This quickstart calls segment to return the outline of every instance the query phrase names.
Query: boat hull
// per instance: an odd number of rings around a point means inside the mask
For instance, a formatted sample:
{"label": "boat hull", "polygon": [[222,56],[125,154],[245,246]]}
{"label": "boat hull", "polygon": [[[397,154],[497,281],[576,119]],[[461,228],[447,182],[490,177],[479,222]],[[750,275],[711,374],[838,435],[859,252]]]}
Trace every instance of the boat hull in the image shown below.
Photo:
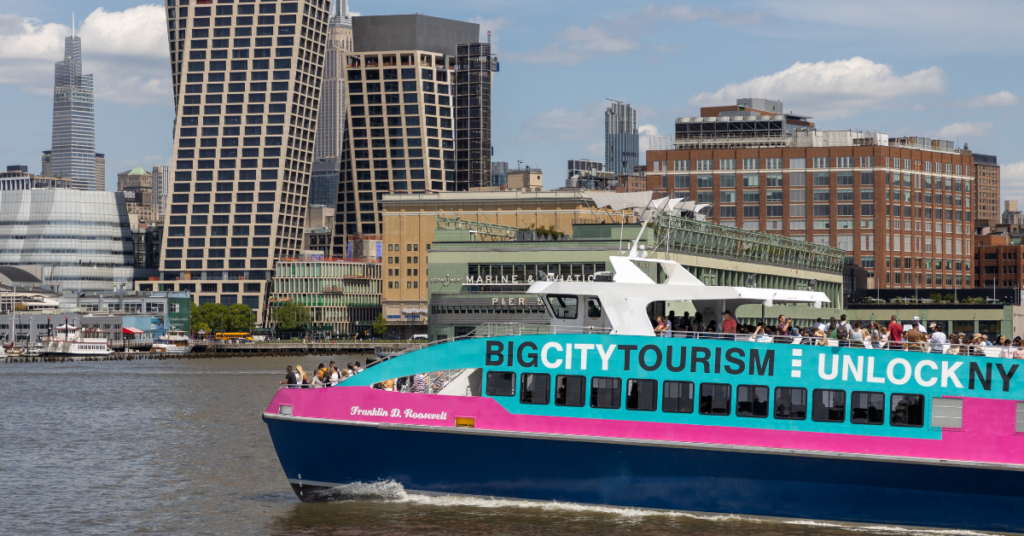
{"label": "boat hull", "polygon": [[657,445],[591,438],[553,439],[481,430],[296,419],[267,414],[263,415],[287,478],[302,501],[331,499],[330,488],[347,484],[395,481],[412,492],[443,493],[715,513],[1024,533],[1024,472],[959,466],[765,453],[713,447]]}

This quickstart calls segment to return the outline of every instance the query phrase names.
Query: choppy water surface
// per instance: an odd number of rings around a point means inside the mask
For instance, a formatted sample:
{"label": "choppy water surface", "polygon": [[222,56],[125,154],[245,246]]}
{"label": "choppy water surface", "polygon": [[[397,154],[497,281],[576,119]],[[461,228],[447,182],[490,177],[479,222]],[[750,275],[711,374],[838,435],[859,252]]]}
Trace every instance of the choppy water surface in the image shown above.
{"label": "choppy water surface", "polygon": [[[722,516],[701,516],[551,503],[407,495],[398,484],[378,483],[349,490],[367,498],[316,504],[300,504],[285,480],[260,415],[272,397],[288,363],[313,370],[320,359],[234,358],[221,359],[13,365],[0,363],[0,534],[122,534],[473,535],[596,534],[600,533],[720,535],[745,534],[798,535],[907,534],[968,534],[954,531],[915,531],[884,527],[851,527],[817,523],[762,521]],[[370,451],[363,460],[335,460],[339,463],[374,463]]]}

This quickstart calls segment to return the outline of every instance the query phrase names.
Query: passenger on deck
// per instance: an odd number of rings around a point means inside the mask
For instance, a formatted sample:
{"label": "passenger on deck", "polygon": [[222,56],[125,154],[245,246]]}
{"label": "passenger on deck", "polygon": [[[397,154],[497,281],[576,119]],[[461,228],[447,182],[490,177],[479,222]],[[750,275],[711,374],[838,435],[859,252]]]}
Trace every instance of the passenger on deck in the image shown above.
{"label": "passenger on deck", "polygon": [[933,329],[929,342],[931,343],[931,353],[936,353],[940,354],[944,352],[944,348],[947,341],[946,337],[942,330],[941,326],[933,322],[930,327]]}
{"label": "passenger on deck", "polygon": [[915,321],[913,328],[906,333],[906,339],[908,343],[908,347],[910,351],[923,351],[923,343],[926,338],[924,333],[919,329],[920,325],[918,321]]}
{"label": "passenger on deck", "polygon": [[703,321],[702,313],[696,311],[692,325],[692,332],[702,333],[706,331],[706,326]]}
{"label": "passenger on deck", "polygon": [[1017,340],[1017,346],[1015,350],[1014,357],[1016,359],[1024,359],[1024,341],[1020,340]]}
{"label": "passenger on deck", "polygon": [[331,384],[335,385],[339,382],[341,378],[340,371],[334,361],[330,361],[330,376]]}
{"label": "passenger on deck", "polygon": [[1008,338],[1001,336],[1000,338],[1002,341],[1002,346],[1001,350],[1000,357],[1005,358],[1013,358],[1015,353],[1015,349],[1011,346],[1011,342]]}
{"label": "passenger on deck", "polygon": [[416,393],[425,393],[427,389],[427,382],[426,375],[422,373],[417,373],[413,378],[412,385],[409,392]]}
{"label": "passenger on deck", "polygon": [[382,382],[383,388],[383,390],[388,391],[395,391],[396,381],[395,379],[389,379]]}
{"label": "passenger on deck", "polygon": [[864,347],[865,343],[864,342],[865,339],[864,332],[859,321],[855,321],[850,333],[849,346],[859,348]]}
{"label": "passenger on deck", "polygon": [[756,342],[773,342],[773,338],[770,336],[766,330],[766,326],[762,323],[759,323],[754,335]]}
{"label": "passenger on deck", "polygon": [[297,373],[301,381],[299,382],[302,386],[304,388],[308,387],[310,383],[308,376],[302,368],[302,367],[297,365],[296,367]]}
{"label": "passenger on deck", "polygon": [[901,343],[903,339],[903,326],[898,322],[896,314],[891,316],[891,321],[888,327],[889,335],[890,349],[901,349]]}
{"label": "passenger on deck", "polygon": [[870,327],[870,331],[871,339],[873,342],[875,348],[881,348],[883,340],[882,331],[877,321],[872,321]]}
{"label": "passenger on deck", "polygon": [[293,371],[291,366],[286,366],[286,379],[279,382],[279,385],[286,385],[290,386],[297,385],[299,382],[297,374]]}
{"label": "passenger on deck", "polygon": [[670,311],[669,315],[666,318],[666,323],[668,327],[668,331],[664,336],[673,337],[672,332],[679,330],[679,324],[674,311]]}
{"label": "passenger on deck", "polygon": [[657,318],[657,323],[654,328],[655,336],[662,337],[666,336],[666,332],[669,329],[665,321],[664,317],[659,315]]}
{"label": "passenger on deck", "polygon": [[681,318],[680,323],[679,330],[685,332],[692,331],[692,319],[688,311],[686,311]]}
{"label": "passenger on deck", "polygon": [[722,338],[730,339],[734,339],[737,329],[737,323],[729,310],[723,311],[722,332],[727,335]]}

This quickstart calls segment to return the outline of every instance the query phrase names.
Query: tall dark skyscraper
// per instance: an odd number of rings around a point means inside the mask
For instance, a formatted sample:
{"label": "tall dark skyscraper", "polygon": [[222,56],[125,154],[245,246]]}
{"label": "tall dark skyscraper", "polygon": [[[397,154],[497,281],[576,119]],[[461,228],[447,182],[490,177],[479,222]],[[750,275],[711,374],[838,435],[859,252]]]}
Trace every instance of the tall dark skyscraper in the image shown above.
{"label": "tall dark skyscraper", "polygon": [[456,190],[466,191],[470,188],[491,186],[491,100],[492,72],[497,71],[497,58],[491,55],[491,43],[474,42],[458,45],[457,68],[455,79],[456,112]]}
{"label": "tall dark skyscraper", "polygon": [[97,155],[95,151],[95,122],[93,84],[93,74],[83,75],[81,41],[79,37],[73,35],[66,38],[64,59],[55,65],[55,78],[52,133],[52,147],[49,156],[49,175],[72,179],[74,189],[104,190],[103,178],[97,175]]}

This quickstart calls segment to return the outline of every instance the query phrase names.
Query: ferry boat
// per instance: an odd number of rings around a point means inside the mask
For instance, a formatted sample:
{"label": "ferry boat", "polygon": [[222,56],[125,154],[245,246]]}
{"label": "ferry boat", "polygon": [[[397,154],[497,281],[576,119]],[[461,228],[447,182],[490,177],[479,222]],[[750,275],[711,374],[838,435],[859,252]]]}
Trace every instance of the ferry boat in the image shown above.
{"label": "ferry boat", "polygon": [[[737,340],[723,333],[656,337],[646,307],[655,302],[689,300],[706,318],[745,303],[825,303],[828,297],[819,292],[706,286],[676,262],[643,258],[634,245],[629,255],[609,258],[615,271],[590,282],[539,280],[529,291],[540,296],[551,320],[547,327],[485,325],[465,339],[432,344],[375,364],[334,388],[278,390],[263,416],[288,482],[302,501],[328,500],[339,486],[394,480],[410,493],[481,496],[766,517],[1024,533],[1024,374],[1015,360],[955,354],[949,347],[878,349]],[[376,389],[384,380],[456,369],[455,378],[437,392],[414,393]],[[667,277],[658,283],[637,266],[655,262]],[[361,463],[323,463],[357,458]]]}
{"label": "ferry boat", "polygon": [[186,354],[190,352],[192,348],[191,340],[188,335],[184,331],[170,330],[154,342],[151,349],[153,352],[160,353]]}
{"label": "ferry boat", "polygon": [[53,328],[55,334],[43,338],[43,355],[52,356],[70,356],[75,357],[98,356],[105,356],[113,353],[109,346],[106,331],[93,329],[81,329],[67,323]]}

